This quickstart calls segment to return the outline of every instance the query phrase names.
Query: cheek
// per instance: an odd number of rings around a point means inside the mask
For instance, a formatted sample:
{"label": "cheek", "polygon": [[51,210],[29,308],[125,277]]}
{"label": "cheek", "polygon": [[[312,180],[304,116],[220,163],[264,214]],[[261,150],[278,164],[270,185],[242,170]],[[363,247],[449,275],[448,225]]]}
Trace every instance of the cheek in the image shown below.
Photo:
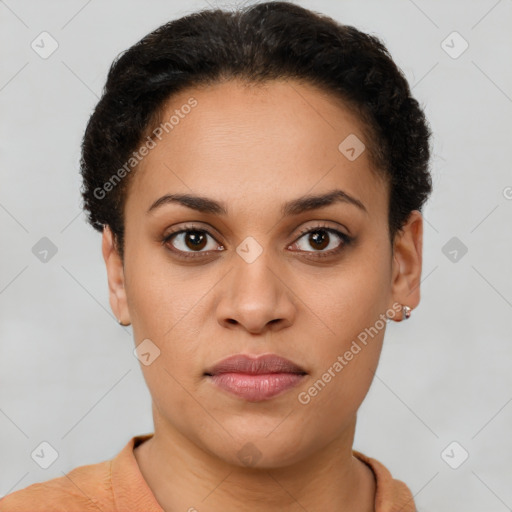
{"label": "cheek", "polygon": [[[385,321],[381,321],[383,328],[375,330],[360,331],[356,328],[357,336],[338,337],[329,348],[322,354],[321,363],[317,365],[317,371],[312,375],[307,384],[298,394],[297,399],[303,409],[303,417],[308,419],[313,430],[317,429],[326,436],[333,435],[348,424],[357,412],[369,389],[379,360],[385,328]],[[363,343],[363,337],[356,337],[361,333],[366,336]]]}
{"label": "cheek", "polygon": [[316,407],[332,410],[335,416],[355,412],[366,395],[378,363],[387,324],[385,314],[388,307],[390,287],[389,254],[366,251],[369,256],[362,257],[333,274],[328,286],[310,295],[310,307],[318,311],[324,326],[322,333],[314,347],[317,363],[314,378],[310,379],[312,386],[308,388],[302,402],[316,403]]}
{"label": "cheek", "polygon": [[185,373],[198,350],[202,323],[195,318],[203,306],[199,300],[204,294],[204,284],[200,279],[188,277],[187,270],[166,263],[163,258],[154,256],[157,251],[138,254],[133,250],[131,260],[126,262],[126,272],[129,278],[126,284],[126,292],[136,345],[149,338],[160,350],[160,360],[173,375],[180,372]]}
{"label": "cheek", "polygon": [[322,330],[317,333],[326,340],[318,349],[331,358],[336,354],[344,352],[359,335],[374,324],[388,308],[390,289],[390,272],[388,263],[389,255],[383,253],[372,257],[364,254],[364,250],[359,250],[360,257],[355,256],[332,271],[328,277],[324,277],[322,286],[313,286],[313,280],[301,292],[309,309],[316,314],[315,324]]}

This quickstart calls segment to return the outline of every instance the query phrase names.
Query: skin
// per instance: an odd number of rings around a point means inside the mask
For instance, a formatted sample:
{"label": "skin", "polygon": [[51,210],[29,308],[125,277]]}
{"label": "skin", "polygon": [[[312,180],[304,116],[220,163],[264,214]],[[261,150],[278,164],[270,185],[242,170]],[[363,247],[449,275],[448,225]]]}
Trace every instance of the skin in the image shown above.
{"label": "skin", "polygon": [[[149,366],[140,365],[153,400],[154,436],[134,450],[141,472],[164,510],[227,511],[374,511],[375,483],[371,469],[351,454],[358,409],[368,391],[380,357],[385,325],[308,404],[299,403],[298,394],[309,389],[350,347],[357,336],[397,303],[416,308],[420,299],[423,224],[421,213],[415,210],[395,240],[392,254],[387,222],[389,189],[372,171],[368,150],[351,162],[337,148],[350,133],[366,141],[360,120],[337,99],[307,84],[281,80],[250,88],[237,81],[183,91],[166,104],[165,120],[193,95],[199,103],[143,160],[132,178],[125,206],[125,262],[118,255],[110,229],[104,228],[102,249],[107,269],[111,308],[121,322],[132,323],[136,345],[149,338],[161,352]],[[265,402],[249,402],[218,389],[204,375],[206,368],[237,352],[256,355],[274,353],[294,361],[309,373],[298,386]],[[345,201],[284,218],[280,210],[283,203],[307,194],[321,194],[338,188],[363,202],[366,212]],[[147,214],[149,207],[161,196],[172,193],[195,194],[224,203],[229,214],[202,213],[179,204],[166,204]],[[329,246],[319,248],[302,230],[326,226],[354,236],[347,246],[337,235],[328,233]],[[162,245],[162,238],[172,230],[184,229],[184,225],[211,233],[198,250],[181,235]],[[249,264],[235,250],[250,235],[260,244],[263,253]],[[236,455],[249,442],[261,456],[249,466]],[[180,258],[171,248],[195,254],[196,258]],[[338,247],[342,250],[325,258],[317,255]],[[398,312],[393,321],[403,320]]]}

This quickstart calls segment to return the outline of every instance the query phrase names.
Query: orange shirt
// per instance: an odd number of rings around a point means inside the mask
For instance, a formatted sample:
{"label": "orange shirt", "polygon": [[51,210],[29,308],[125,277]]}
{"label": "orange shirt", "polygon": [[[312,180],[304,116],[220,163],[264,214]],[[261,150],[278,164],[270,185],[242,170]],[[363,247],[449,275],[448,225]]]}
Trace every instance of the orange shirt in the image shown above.
{"label": "orange shirt", "polygon": [[[156,500],[141,473],[133,452],[134,447],[153,436],[153,433],[133,437],[116,457],[110,460],[94,464],[79,466],[62,477],[55,478],[42,483],[36,483],[8,495],[0,500],[0,512],[164,512]],[[354,456],[366,463],[373,470],[376,480],[375,512],[416,512],[412,494],[403,481],[393,479],[389,471],[378,461],[353,450]]]}

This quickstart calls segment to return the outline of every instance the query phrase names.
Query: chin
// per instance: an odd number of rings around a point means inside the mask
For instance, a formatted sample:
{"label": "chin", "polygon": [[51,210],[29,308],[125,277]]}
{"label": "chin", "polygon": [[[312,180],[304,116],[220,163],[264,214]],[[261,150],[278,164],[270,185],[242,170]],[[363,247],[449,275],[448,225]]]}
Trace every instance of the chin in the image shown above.
{"label": "chin", "polygon": [[317,440],[312,438],[309,443],[297,430],[283,430],[279,432],[268,430],[263,434],[257,433],[252,429],[240,429],[237,435],[231,431],[233,436],[226,443],[219,446],[208,446],[208,451],[228,464],[240,467],[259,469],[274,469],[287,467],[299,462],[319,449],[319,444]]}

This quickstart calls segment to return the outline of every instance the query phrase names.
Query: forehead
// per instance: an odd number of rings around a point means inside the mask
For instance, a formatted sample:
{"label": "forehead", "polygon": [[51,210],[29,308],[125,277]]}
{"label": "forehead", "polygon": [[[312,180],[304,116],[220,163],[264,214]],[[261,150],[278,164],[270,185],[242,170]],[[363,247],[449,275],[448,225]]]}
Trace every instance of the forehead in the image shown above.
{"label": "forehead", "polygon": [[235,80],[204,87],[187,89],[171,97],[162,110],[159,138],[153,137],[155,145],[138,165],[130,187],[127,201],[148,206],[163,194],[173,192],[192,192],[247,207],[247,198],[265,190],[284,199],[335,188],[342,188],[377,209],[386,205],[386,186],[371,170],[371,161],[367,150],[368,142],[360,119],[338,99],[310,85],[293,81],[278,80],[262,85],[246,84]]}

